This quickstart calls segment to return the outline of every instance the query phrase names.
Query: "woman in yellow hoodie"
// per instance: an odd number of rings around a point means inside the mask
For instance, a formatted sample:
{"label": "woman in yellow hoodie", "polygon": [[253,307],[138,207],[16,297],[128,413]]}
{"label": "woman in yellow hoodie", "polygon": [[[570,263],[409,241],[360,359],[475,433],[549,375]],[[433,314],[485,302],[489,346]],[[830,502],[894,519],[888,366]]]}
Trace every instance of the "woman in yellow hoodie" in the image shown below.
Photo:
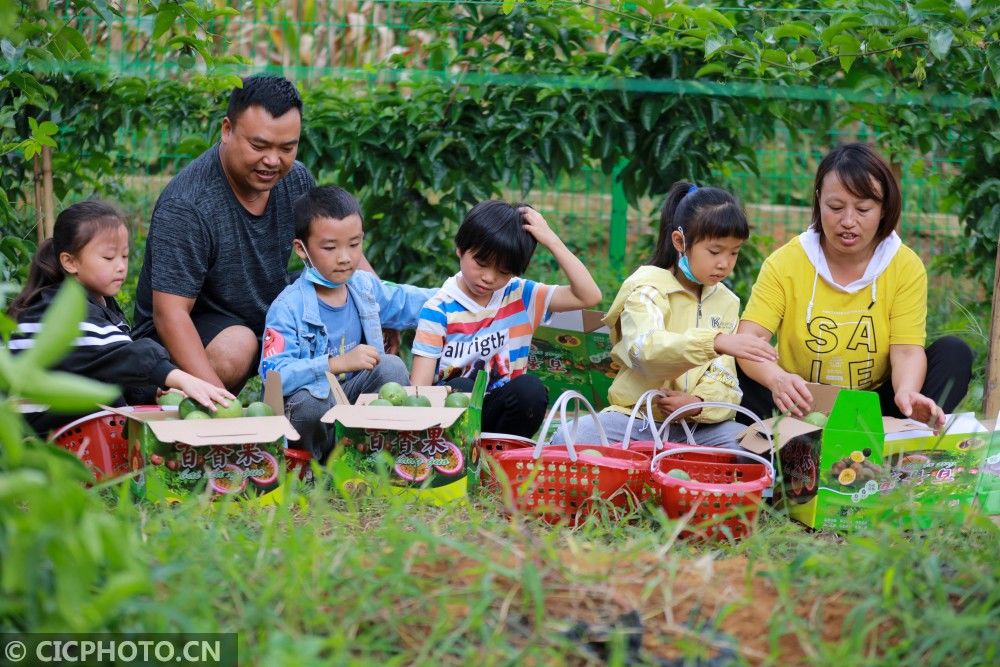
{"label": "woman in yellow hoodie", "polygon": [[743,405],[758,414],[769,416],[775,408],[798,415],[809,410],[812,398],[805,381],[879,392],[883,415],[912,417],[926,423],[942,423],[944,412],[951,412],[965,396],[971,376],[972,352],[965,342],[954,336],[941,337],[926,349],[927,275],[921,259],[895,233],[901,211],[900,189],[888,164],[873,148],[856,142],[835,148],[820,161],[815,180],[811,227],[765,259],[738,330],[769,342],[776,333],[781,362],[748,360],[740,361],[740,383],[744,391]]}
{"label": "woman in yellow hoodie", "polygon": [[[663,207],[657,247],[650,263],[637,269],[623,284],[604,320],[610,330],[613,360],[620,368],[608,393],[610,406],[599,414],[599,420],[611,443],[623,440],[628,417],[640,396],[649,389],[661,389],[667,397],[657,399],[653,417],[658,423],[681,406],[700,401],[721,401],[739,404],[741,396],[733,356],[760,361],[775,361],[778,355],[768,342],[753,336],[734,333],[739,319],[739,298],[720,282],[731,274],[743,242],[749,237],[749,225],[737,200],[727,191],[680,181],[672,186]],[[742,427],[733,420],[734,410],[711,408],[685,413],[698,445],[734,447]],[[592,417],[582,417],[576,427],[576,442],[597,443],[597,432]],[[631,439],[651,440],[646,419],[635,421]],[[685,435],[680,424],[672,424],[668,440],[684,442]],[[559,431],[553,442],[565,442],[565,432]]]}

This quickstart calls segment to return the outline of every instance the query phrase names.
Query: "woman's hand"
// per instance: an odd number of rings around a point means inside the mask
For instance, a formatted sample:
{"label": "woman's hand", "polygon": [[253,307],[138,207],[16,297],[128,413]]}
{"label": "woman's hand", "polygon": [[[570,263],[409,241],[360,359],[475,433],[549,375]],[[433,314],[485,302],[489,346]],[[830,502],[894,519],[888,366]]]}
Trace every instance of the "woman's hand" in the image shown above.
{"label": "woman's hand", "polygon": [[795,374],[784,371],[778,371],[767,385],[771,390],[774,403],[779,412],[783,413],[788,412],[796,416],[801,416],[811,410],[813,398],[807,387],[804,379]]}
{"label": "woman's hand", "polygon": [[714,348],[717,353],[730,355],[736,358],[759,362],[775,362],[778,357],[776,350],[769,342],[756,335],[745,333],[738,333],[734,334],[718,334],[714,340]]}
{"label": "woman's hand", "polygon": [[945,421],[944,412],[933,400],[915,391],[905,390],[896,393],[894,399],[896,405],[904,416],[926,424],[936,429],[943,425]]}
{"label": "woman's hand", "polygon": [[168,374],[166,380],[167,386],[180,390],[188,397],[212,411],[216,410],[215,403],[228,407],[229,401],[236,400],[235,396],[227,390],[199,378],[179,369],[175,369]]}
{"label": "woman's hand", "polygon": [[[654,400],[656,406],[664,415],[668,415],[672,413],[683,406],[702,401],[699,397],[684,392],[665,389],[660,389],[666,395],[662,397],[656,397]],[[685,419],[700,414],[701,409],[686,411],[683,415]]]}

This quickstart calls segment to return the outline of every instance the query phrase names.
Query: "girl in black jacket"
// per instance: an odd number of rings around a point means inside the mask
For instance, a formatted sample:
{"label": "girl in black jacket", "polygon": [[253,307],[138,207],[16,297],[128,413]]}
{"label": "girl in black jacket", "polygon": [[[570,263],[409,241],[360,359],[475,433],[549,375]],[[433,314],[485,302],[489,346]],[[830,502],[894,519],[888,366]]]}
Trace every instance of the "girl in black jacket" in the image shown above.
{"label": "girl in black jacket", "polygon": [[[123,217],[114,207],[99,201],[84,201],[70,206],[60,213],[54,225],[53,236],[40,245],[30,267],[27,285],[11,304],[9,315],[19,323],[8,344],[13,353],[32,346],[44,312],[51,303],[67,275],[78,281],[88,292],[87,312],[71,352],[54,368],[123,387],[123,404],[153,403],[158,386],[176,388],[213,411],[215,402],[225,405],[235,397],[229,392],[176,368],[162,345],[150,339],[133,340],[127,323],[114,297],[122,286],[128,267],[128,233]],[[26,420],[41,436],[82,416],[45,412],[27,413]]]}

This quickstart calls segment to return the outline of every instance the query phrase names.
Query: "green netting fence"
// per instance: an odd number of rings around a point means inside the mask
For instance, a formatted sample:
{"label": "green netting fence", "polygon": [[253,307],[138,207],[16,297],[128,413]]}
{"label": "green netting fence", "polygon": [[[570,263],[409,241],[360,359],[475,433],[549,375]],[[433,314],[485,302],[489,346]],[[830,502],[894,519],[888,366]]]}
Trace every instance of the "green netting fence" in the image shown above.
{"label": "green netting fence", "polygon": [[[377,82],[413,80],[422,76],[453,78],[459,75],[447,66],[448,56],[461,52],[470,34],[442,19],[470,12],[469,7],[499,11],[500,1],[456,2],[445,0],[335,0],[328,2],[306,0],[289,2],[244,2],[237,15],[209,22],[198,28],[212,37],[218,54],[243,55],[252,65],[241,70],[282,72],[303,86],[318,85],[332,77],[355,82],[359,89]],[[535,204],[591,266],[606,266],[621,276],[642,258],[656,228],[659,200],[640,200],[638,207],[629,205],[615,176],[586,165],[573,174],[550,180],[539,174],[526,194],[513,182],[501,195]],[[817,161],[829,147],[845,139],[867,138],[870,129],[862,125],[816,137],[803,127],[795,142],[784,132],[756,149],[760,175],[733,168],[720,169],[714,176],[716,183],[732,189],[744,201],[760,251],[764,254],[808,226],[813,175]],[[156,46],[154,18],[129,14],[126,2],[126,17],[108,22],[106,16],[68,16],[88,40],[94,56],[86,68],[154,78],[190,77],[199,67],[184,58],[184,46],[172,52]],[[910,158],[898,165],[904,196],[901,234],[927,263],[950,246],[963,230],[945,193],[948,179],[962,165],[914,148]],[[121,156],[141,167],[122,179],[121,200],[138,221],[147,221],[156,197],[171,175],[196,154],[177,149],[172,128],[160,128],[159,134],[132,136],[123,128],[118,141]],[[837,100],[849,92],[659,80],[610,81],[588,78],[553,80],[539,76],[539,85],[578,87],[620,86],[633,91],[696,95],[796,96],[800,99]],[[501,85],[512,82],[510,74],[461,71],[462,81]],[[591,11],[611,30],[615,21],[596,4]],[[218,135],[218,125],[203,128],[206,141]],[[941,97],[929,103],[946,106],[953,102]],[[177,22],[185,20],[183,6],[178,4]],[[723,11],[747,12],[750,8],[733,6]],[[602,48],[602,35],[594,36],[594,48]],[[428,20],[428,11],[438,11],[436,22]],[[756,8],[752,11],[792,11]]]}

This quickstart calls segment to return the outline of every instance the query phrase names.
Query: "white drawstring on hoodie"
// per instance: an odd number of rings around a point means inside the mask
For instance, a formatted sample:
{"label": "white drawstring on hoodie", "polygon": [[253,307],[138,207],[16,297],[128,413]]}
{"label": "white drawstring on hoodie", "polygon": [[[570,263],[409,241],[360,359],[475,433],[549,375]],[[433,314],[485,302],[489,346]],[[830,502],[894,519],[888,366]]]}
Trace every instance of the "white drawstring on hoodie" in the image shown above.
{"label": "white drawstring on hoodie", "polygon": [[870,285],[872,302],[869,308],[875,303],[877,297],[876,280],[885,270],[902,244],[900,237],[894,231],[876,247],[872,257],[862,277],[846,285],[839,284],[833,278],[820,243],[820,233],[810,228],[798,236],[802,247],[815,270],[813,286],[806,313],[806,326],[811,322],[818,280],[820,276],[834,289],[849,294],[855,293]]}

